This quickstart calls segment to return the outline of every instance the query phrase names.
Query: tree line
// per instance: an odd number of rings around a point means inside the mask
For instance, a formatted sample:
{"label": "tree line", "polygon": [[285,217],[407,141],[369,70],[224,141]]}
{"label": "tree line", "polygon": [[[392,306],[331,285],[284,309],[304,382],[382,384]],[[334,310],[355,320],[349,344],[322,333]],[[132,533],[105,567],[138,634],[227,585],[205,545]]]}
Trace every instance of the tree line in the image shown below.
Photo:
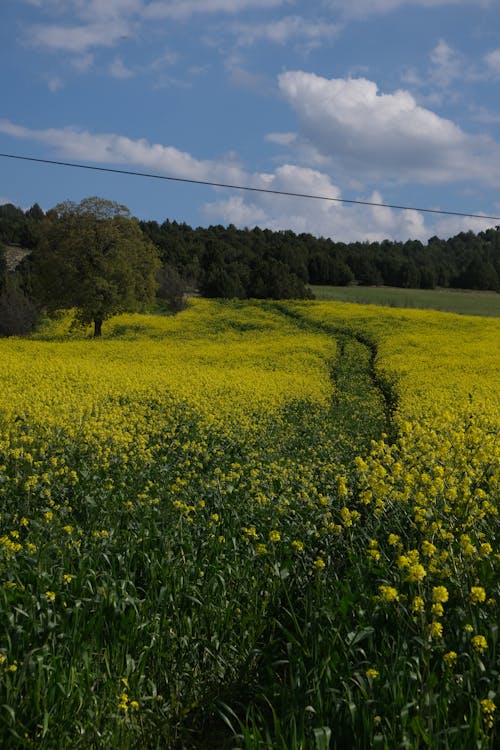
{"label": "tree line", "polygon": [[[385,285],[412,288],[456,288],[500,291],[500,226],[479,233],[463,232],[445,240],[432,236],[425,245],[419,240],[345,243],[304,233],[256,228],[240,230],[233,225],[191,228],[188,224],[167,220],[162,223],[135,219],[124,205],[93,196],[76,204],[69,200],[44,213],[38,204],[25,211],[11,204],[0,205],[0,335],[24,333],[32,328],[41,312],[52,314],[56,309],[75,307],[81,323],[93,323],[95,335],[100,335],[103,320],[119,311],[146,309],[159,300],[175,311],[182,307],[186,290],[210,297],[235,298],[312,298],[309,285]],[[7,258],[21,249],[16,265],[7,266]]]}
{"label": "tree line", "polygon": [[176,269],[183,279],[197,287],[205,296],[238,297],[284,297],[307,296],[307,284],[341,286],[353,284],[432,289],[438,287],[499,291],[500,287],[500,227],[478,233],[462,232],[446,240],[433,236],[424,244],[418,240],[344,243],[304,233],[296,234],[291,230],[275,231],[267,229],[237,229],[234,225],[192,229],[189,225],[167,220],[161,224],[155,221],[140,221],[140,226],[159,250],[162,262]]}

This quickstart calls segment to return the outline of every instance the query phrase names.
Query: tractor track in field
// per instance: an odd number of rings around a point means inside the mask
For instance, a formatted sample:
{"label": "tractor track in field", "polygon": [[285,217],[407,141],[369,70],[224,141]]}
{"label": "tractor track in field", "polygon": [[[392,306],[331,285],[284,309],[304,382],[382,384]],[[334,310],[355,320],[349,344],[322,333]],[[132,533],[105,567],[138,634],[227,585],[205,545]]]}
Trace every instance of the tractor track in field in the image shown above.
{"label": "tractor track in field", "polygon": [[277,302],[270,302],[268,308],[293,321],[304,330],[326,334],[335,338],[338,348],[337,356],[331,367],[331,376],[334,386],[334,394],[330,412],[332,417],[338,419],[348,431],[358,433],[361,445],[368,444],[371,439],[379,439],[383,432],[390,443],[395,439],[397,432],[394,420],[394,414],[397,404],[397,398],[394,386],[376,368],[377,347],[374,341],[361,333],[342,326],[336,326],[329,323],[310,320],[306,316],[284,304]]}

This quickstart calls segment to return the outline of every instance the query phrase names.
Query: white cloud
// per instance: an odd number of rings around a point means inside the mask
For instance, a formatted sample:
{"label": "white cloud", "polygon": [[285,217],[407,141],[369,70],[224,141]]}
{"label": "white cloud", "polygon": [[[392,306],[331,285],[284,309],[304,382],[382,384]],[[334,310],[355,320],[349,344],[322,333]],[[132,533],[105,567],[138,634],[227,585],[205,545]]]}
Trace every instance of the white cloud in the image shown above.
{"label": "white cloud", "polygon": [[185,19],[197,14],[206,14],[223,13],[232,14],[251,9],[269,9],[279,7],[291,1],[288,0],[176,0],[155,0],[144,7],[144,17],[156,19],[162,18]]}
{"label": "white cloud", "polygon": [[275,133],[270,133],[265,136],[265,140],[271,142],[276,143],[280,145],[289,145],[296,140],[297,134],[292,132],[277,132]]}
{"label": "white cloud", "polygon": [[129,33],[129,27],[124,21],[116,21],[112,23],[102,24],[102,22],[84,25],[32,25],[28,30],[32,43],[56,51],[63,51],[75,53],[84,53],[92,47],[107,46],[112,46],[122,37],[126,37]]}
{"label": "white cloud", "polygon": [[497,75],[500,74],[500,49],[496,49],[487,54],[484,58],[487,65],[492,72]]}
{"label": "white cloud", "polygon": [[[397,211],[383,206],[353,206],[341,202],[341,191],[326,174],[309,168],[286,164],[279,168],[272,174],[260,174],[258,179],[262,188],[279,191],[301,193],[305,195],[322,195],[334,200],[321,200],[261,193],[247,193],[206,204],[204,213],[210,220],[251,227],[257,225],[275,230],[291,229],[297,233],[310,233],[317,236],[331,237],[340,241],[368,240],[372,241],[390,238],[414,238],[425,239],[428,235],[422,215],[413,211]],[[379,203],[383,201],[381,193],[374,192],[363,200]]]}
{"label": "white cloud", "polygon": [[[31,44],[54,51],[82,54],[93,48],[114,46],[122,39],[135,37],[144,25],[154,23],[164,19],[179,20],[186,20],[197,14],[233,14],[252,9],[271,9],[288,4],[295,0],[181,0],[154,0],[150,3],[146,0],[46,0],[42,2],[30,1],[53,22],[31,24],[26,29],[26,35]],[[315,33],[310,29],[309,34]]]}
{"label": "white cloud", "polygon": [[61,76],[57,75],[51,75],[47,77],[47,85],[49,89],[52,93],[56,93],[56,92],[64,87],[64,81]]}
{"label": "white cloud", "polygon": [[299,117],[299,135],[334,166],[353,178],[380,183],[390,180],[401,182],[413,181],[435,183],[465,180],[494,185],[500,184],[500,145],[487,136],[469,135],[450,120],[438,116],[430,110],[419,106],[409,91],[399,90],[389,94],[380,93],[375,83],[364,78],[348,79],[329,79],[301,71],[291,71],[279,76],[280,90]]}
{"label": "white cloud", "polygon": [[[182,178],[248,186],[261,189],[324,196],[335,200],[319,200],[257,192],[234,193],[206,205],[205,214],[213,219],[243,226],[259,225],[275,229],[290,228],[297,232],[305,232],[344,239],[383,239],[387,237],[425,236],[421,220],[414,212],[400,212],[380,207],[353,207],[340,203],[341,191],[325,173],[306,167],[290,164],[282,165],[272,173],[251,174],[243,168],[235,154],[227,154],[217,161],[199,159],[174,147],[150,143],[144,139],[134,140],[118,134],[97,134],[71,127],[59,129],[34,130],[7,120],[0,120],[0,132],[13,137],[42,143],[52,148],[58,157],[70,160],[92,163],[131,166],[146,171]],[[373,194],[370,198],[379,202],[379,194]]]}
{"label": "white cloud", "polygon": [[449,86],[452,82],[461,77],[463,71],[463,67],[461,59],[458,53],[444,40],[440,39],[437,45],[432,51],[430,56],[433,67],[431,74],[432,80],[441,87],[445,88]]}
{"label": "white cloud", "polygon": [[486,7],[495,3],[499,0],[325,0],[325,4],[331,8],[341,11],[346,17],[357,18],[362,18],[370,15],[390,12],[406,6],[414,6],[426,8],[432,8],[445,6],[466,4]]}
{"label": "white cloud", "polygon": [[120,57],[115,57],[109,67],[109,71],[112,77],[119,79],[129,79],[135,75],[134,71],[128,68]]}
{"label": "white cloud", "polygon": [[268,95],[274,92],[273,84],[263,75],[255,74],[243,68],[232,60],[226,61],[226,67],[229,72],[229,80],[232,85],[238,88],[245,89],[261,95]]}
{"label": "white cloud", "polygon": [[473,119],[478,122],[486,124],[496,124],[500,123],[500,112],[496,111],[497,112],[492,111],[485,107],[480,106],[480,107],[473,108],[472,120]]}
{"label": "white cloud", "polygon": [[144,4],[144,0],[32,0],[22,0],[24,3],[41,8],[45,12],[60,16],[69,13],[75,14],[79,17],[88,21],[100,19],[102,20],[139,12],[142,8]]}
{"label": "white cloud", "polygon": [[[410,210],[397,210],[384,206],[354,205],[342,202],[342,191],[325,172],[295,164],[284,164],[271,173],[249,173],[240,163],[236,153],[223,154],[218,160],[199,159],[172,146],[151,143],[144,139],[134,140],[119,134],[95,134],[73,127],[39,130],[31,129],[4,119],[0,121],[0,133],[13,137],[48,145],[58,157],[73,161],[102,164],[112,164],[179,178],[247,186],[276,193],[252,191],[226,193],[222,187],[214,191],[220,198],[206,204],[203,209],[206,216],[216,223],[232,223],[238,226],[258,226],[274,229],[291,229],[298,233],[303,232],[330,237],[343,241],[417,238],[424,241],[433,234],[444,236],[469,228],[480,230],[492,223],[479,220],[468,220],[452,217],[433,219],[427,224],[422,213]],[[369,195],[359,193],[356,200],[383,203],[382,192],[372,191]],[[283,193],[299,193],[302,197],[278,194],[278,190]],[[326,199],[312,199],[304,196],[322,196]]]}
{"label": "white cloud", "polygon": [[478,233],[498,224],[498,220],[492,220],[464,217],[457,217],[449,216],[447,217],[439,217],[434,222],[431,236],[435,235],[442,238],[448,238],[462,232],[472,231]]}
{"label": "white cloud", "polygon": [[257,24],[238,24],[233,27],[233,32],[238,35],[238,41],[241,46],[250,46],[259,41],[263,40],[284,45],[292,39],[310,43],[326,38],[333,39],[338,33],[340,28],[337,24],[322,22],[312,22],[300,16],[287,16],[278,20]]}
{"label": "white cloud", "polygon": [[114,164],[127,164],[148,169],[152,172],[190,179],[209,180],[220,182],[240,182],[245,180],[245,176],[237,160],[226,155],[221,161],[200,160],[174,147],[151,143],[144,139],[134,140],[118,134],[95,134],[74,127],[56,128],[37,130],[22,126],[5,119],[0,119],[0,133],[45,144],[53,148],[58,156],[70,159],[95,163]]}
{"label": "white cloud", "polygon": [[92,66],[94,62],[94,55],[88,53],[75,57],[70,61],[73,68],[75,68],[78,72],[83,73],[89,70]]}

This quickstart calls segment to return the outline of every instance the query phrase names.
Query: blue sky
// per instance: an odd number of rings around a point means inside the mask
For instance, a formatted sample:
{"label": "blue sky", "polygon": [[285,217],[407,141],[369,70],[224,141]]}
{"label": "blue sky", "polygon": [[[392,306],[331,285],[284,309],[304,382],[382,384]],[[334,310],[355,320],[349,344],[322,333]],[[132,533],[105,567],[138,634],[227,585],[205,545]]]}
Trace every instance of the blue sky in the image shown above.
{"label": "blue sky", "polygon": [[[500,0],[93,0],[0,0],[0,58],[4,79],[0,110],[0,152],[162,174],[170,176],[358,200],[500,216]],[[98,195],[125,203],[138,218],[185,221],[193,226],[215,224],[290,229],[345,241],[445,237],[467,229],[477,231],[500,222],[229,190],[0,159],[0,164],[0,203],[11,202],[26,209],[37,201],[45,210],[62,201]]]}

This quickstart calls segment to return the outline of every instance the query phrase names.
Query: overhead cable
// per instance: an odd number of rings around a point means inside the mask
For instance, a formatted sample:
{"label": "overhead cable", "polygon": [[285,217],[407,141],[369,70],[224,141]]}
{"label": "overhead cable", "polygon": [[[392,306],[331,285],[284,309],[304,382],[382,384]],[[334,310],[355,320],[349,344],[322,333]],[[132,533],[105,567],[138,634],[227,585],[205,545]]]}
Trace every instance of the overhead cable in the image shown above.
{"label": "overhead cable", "polygon": [[116,174],[150,178],[185,183],[236,190],[326,201],[350,204],[394,209],[479,219],[500,221],[500,216],[494,216],[490,215],[420,207],[343,198],[314,194],[280,190],[268,188],[240,185],[172,176],[159,174],[91,165],[15,154],[0,153],[0,157],[52,165],[55,165]]}

